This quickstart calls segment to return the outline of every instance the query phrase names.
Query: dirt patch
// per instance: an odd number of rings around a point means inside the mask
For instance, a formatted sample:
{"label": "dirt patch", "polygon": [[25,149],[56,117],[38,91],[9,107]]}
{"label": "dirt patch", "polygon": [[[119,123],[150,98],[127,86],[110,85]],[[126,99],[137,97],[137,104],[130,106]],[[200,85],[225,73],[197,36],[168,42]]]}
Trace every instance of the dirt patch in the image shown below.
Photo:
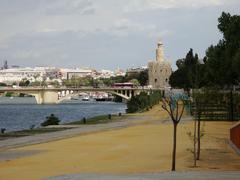
{"label": "dirt patch", "polygon": [[1,152],[0,150],[0,162],[6,161],[10,161],[15,159],[24,157],[31,156],[35,155],[43,151],[35,150],[7,150],[9,151],[5,151]]}

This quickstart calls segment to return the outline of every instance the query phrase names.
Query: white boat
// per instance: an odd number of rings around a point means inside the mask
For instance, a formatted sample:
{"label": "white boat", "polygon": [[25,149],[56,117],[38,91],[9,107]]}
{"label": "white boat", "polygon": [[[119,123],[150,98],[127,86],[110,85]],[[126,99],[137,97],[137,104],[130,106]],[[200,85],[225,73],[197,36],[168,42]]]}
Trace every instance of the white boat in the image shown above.
{"label": "white boat", "polygon": [[83,98],[82,96],[82,101],[89,101],[90,100],[89,96],[84,96]]}

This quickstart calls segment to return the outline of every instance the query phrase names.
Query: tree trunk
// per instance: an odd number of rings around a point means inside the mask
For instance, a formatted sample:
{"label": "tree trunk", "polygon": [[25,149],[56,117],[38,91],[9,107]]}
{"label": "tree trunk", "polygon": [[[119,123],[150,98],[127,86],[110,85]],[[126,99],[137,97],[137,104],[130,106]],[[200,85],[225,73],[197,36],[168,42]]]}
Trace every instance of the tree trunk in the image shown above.
{"label": "tree trunk", "polygon": [[176,159],[176,141],[177,135],[176,137],[177,131],[177,123],[172,124],[174,125],[174,129],[173,140],[173,146],[172,161],[172,171],[175,171]]}
{"label": "tree trunk", "polygon": [[200,113],[198,116],[197,132],[197,155],[196,160],[199,160],[200,158],[200,151],[201,139],[200,135],[201,136],[200,121]]}
{"label": "tree trunk", "polygon": [[194,159],[194,167],[196,167],[196,131],[197,127],[195,126],[197,126],[196,119],[194,121],[194,153],[193,151]]}
{"label": "tree trunk", "polygon": [[230,120],[233,121],[234,119],[234,114],[233,101],[233,92],[231,89],[230,94]]}

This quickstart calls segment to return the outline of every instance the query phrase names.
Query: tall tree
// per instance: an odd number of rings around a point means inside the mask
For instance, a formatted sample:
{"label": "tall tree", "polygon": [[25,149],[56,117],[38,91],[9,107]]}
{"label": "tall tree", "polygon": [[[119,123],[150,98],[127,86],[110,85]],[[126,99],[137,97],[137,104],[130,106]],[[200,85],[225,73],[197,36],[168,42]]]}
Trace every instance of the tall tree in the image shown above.
{"label": "tall tree", "polygon": [[200,81],[202,76],[198,75],[201,73],[202,67],[200,69],[201,64],[199,60],[198,55],[193,53],[193,49],[190,49],[185,58],[177,60],[176,64],[178,68],[175,72],[174,71],[170,77],[170,84],[172,87],[183,88],[186,90],[190,90],[188,89],[193,88],[202,84]]}
{"label": "tall tree", "polygon": [[240,15],[233,15],[233,16],[228,13],[223,12],[221,16],[217,19],[219,23],[218,26],[219,31],[223,34],[223,39],[220,40],[217,45],[213,46],[213,45],[208,48],[206,52],[206,56],[205,60],[206,64],[206,72],[209,85],[214,86],[221,88],[226,87],[224,88],[229,88],[234,85],[239,84],[240,80],[240,74],[239,70],[240,64]]}
{"label": "tall tree", "polygon": [[138,80],[141,86],[143,86],[147,85],[148,79],[148,70],[143,70],[145,71],[141,71],[138,77]]}

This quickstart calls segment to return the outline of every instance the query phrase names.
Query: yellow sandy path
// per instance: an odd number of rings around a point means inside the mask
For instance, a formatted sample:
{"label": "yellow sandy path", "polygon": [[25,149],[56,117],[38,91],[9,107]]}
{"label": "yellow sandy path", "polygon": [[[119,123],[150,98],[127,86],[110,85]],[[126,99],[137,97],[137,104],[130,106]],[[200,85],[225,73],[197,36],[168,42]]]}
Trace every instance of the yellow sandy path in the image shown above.
{"label": "yellow sandy path", "polygon": [[[48,177],[72,173],[137,173],[167,171],[170,170],[171,164],[172,138],[172,124],[159,124],[152,121],[148,123],[122,129],[89,134],[47,143],[18,148],[17,150],[41,150],[41,153],[5,162],[0,162],[0,179],[3,180],[29,180],[40,179]],[[199,164],[201,167],[193,170],[208,169],[231,170],[240,170],[240,157],[234,153],[232,149],[226,144],[229,128],[233,124],[229,122],[207,122],[205,125],[206,134],[203,140],[202,159]],[[192,161],[192,154],[187,149],[193,147],[187,133],[193,126],[192,122],[187,123],[180,124],[178,128],[177,161],[177,170],[184,170],[191,169]],[[167,115],[155,108],[152,112],[144,113],[150,115],[159,113],[163,116]],[[151,120],[158,119],[155,115]]]}

